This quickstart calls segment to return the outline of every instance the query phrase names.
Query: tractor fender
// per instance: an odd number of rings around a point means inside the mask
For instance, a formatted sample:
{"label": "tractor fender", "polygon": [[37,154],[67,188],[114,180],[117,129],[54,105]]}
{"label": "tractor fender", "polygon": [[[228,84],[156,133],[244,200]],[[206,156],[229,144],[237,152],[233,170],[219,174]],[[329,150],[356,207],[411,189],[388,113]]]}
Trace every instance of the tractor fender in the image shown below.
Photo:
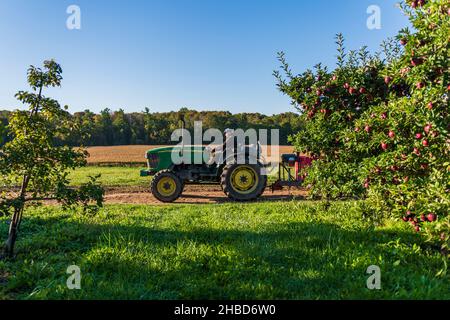
{"label": "tractor fender", "polygon": [[[245,162],[244,164],[261,164],[257,156],[254,156],[249,154],[245,154]],[[230,164],[238,162],[237,161],[238,154],[237,153],[227,156],[223,164],[223,165]]]}

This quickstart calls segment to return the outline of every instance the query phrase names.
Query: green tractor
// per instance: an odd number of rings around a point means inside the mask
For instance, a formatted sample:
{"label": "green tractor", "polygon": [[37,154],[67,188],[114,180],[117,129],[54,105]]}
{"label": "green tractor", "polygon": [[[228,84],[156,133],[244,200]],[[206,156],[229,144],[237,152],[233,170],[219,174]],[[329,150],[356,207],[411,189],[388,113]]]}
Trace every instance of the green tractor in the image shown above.
{"label": "green tractor", "polygon": [[[225,194],[234,201],[249,201],[254,200],[261,196],[266,188],[267,184],[267,175],[264,174],[264,162],[261,158],[261,150],[260,146],[254,147],[257,151],[252,153],[247,150],[251,147],[246,147],[245,155],[245,160],[243,164],[237,164],[243,161],[225,161],[221,164],[217,163],[210,164],[202,160],[202,164],[194,164],[195,157],[203,159],[203,155],[205,151],[205,147],[201,146],[179,146],[163,147],[151,150],[146,153],[148,168],[141,171],[141,176],[153,176],[151,184],[151,192],[159,201],[166,202],[173,202],[179,198],[183,191],[185,184],[213,184],[220,185]],[[192,157],[192,161],[185,161],[187,163],[175,164],[172,159],[172,152],[182,154],[186,154]],[[251,157],[258,157],[253,161],[249,161]],[[229,155],[235,157],[237,155]]]}

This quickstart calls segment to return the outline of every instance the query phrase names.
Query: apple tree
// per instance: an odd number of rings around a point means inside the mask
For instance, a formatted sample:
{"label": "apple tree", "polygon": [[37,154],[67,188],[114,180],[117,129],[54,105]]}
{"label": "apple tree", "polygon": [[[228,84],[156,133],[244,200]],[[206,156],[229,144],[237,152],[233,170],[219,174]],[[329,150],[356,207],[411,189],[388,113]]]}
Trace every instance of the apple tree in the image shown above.
{"label": "apple tree", "polygon": [[[283,53],[278,54],[284,76],[279,72],[275,71],[280,91],[289,96],[301,115],[300,121],[304,122],[303,128],[295,135],[291,137],[291,141],[298,151],[309,154],[316,160],[308,171],[305,183],[311,185],[311,192],[313,196],[319,196],[325,198],[358,197],[363,196],[365,191],[359,182],[358,175],[360,164],[360,159],[346,150],[344,136],[345,131],[354,128],[354,124],[371,106],[386,102],[387,92],[381,72],[385,67],[386,61],[395,58],[400,52],[397,46],[388,41],[383,44],[384,60],[380,54],[370,55],[366,47],[356,51],[345,51],[343,35],[338,34],[336,43],[338,47],[337,66],[332,72],[318,63],[313,70],[309,70],[299,75],[293,75],[286,61]],[[362,131],[368,128],[355,128]]]}
{"label": "apple tree", "polygon": [[413,27],[413,32],[406,28],[399,32],[397,40],[404,48],[402,55],[387,66],[383,72],[388,93],[388,102],[375,105],[365,112],[354,124],[355,128],[370,127],[370,132],[348,130],[346,137],[348,150],[355,155],[362,155],[360,183],[368,190],[368,194],[372,207],[389,212],[394,216],[410,223],[417,232],[424,228],[430,239],[441,243],[444,250],[448,250],[450,223],[448,213],[450,205],[450,181],[449,177],[450,163],[450,124],[448,96],[450,88],[448,59],[450,52],[450,7],[448,1],[442,0],[429,1],[416,0],[402,3],[401,7],[408,16]]}
{"label": "apple tree", "polygon": [[2,183],[2,191],[0,195],[0,214],[11,215],[11,221],[9,227],[9,234],[3,249],[3,256],[13,256],[14,247],[24,212],[28,204],[50,200],[54,200],[62,204],[64,209],[81,203],[86,210],[95,210],[102,205],[104,189],[96,182],[96,177],[90,177],[90,182],[76,188],[70,187],[68,177],[70,170],[85,165],[87,153],[84,149],[76,149],[66,146],[61,146],[56,143],[57,139],[67,137],[78,129],[67,111],[54,99],[44,96],[44,89],[51,87],[60,87],[62,78],[62,69],[54,60],[45,61],[42,69],[31,66],[28,70],[28,81],[32,92],[20,91],[15,95],[19,101],[28,106],[27,110],[16,110],[11,115],[7,130],[11,137],[11,141],[6,142],[0,150],[0,175]]}
{"label": "apple tree", "polygon": [[383,45],[383,59],[379,55],[371,56],[363,50],[346,54],[343,48],[342,36],[338,36],[338,67],[330,73],[319,65],[315,69],[294,77],[282,54],[280,58],[286,77],[281,77],[279,72],[275,72],[280,90],[290,96],[306,121],[306,127],[291,139],[299,151],[309,153],[318,159],[308,173],[307,183],[312,183],[312,193],[328,197],[351,196],[365,196],[370,216],[390,216],[409,222],[416,231],[425,230],[430,241],[439,243],[444,251],[448,253],[450,222],[448,214],[450,203],[450,181],[449,177],[450,163],[450,125],[448,97],[450,88],[449,77],[450,10],[448,0],[408,0],[400,4],[401,9],[409,16],[413,31],[406,28],[400,31],[394,42],[386,41]]}

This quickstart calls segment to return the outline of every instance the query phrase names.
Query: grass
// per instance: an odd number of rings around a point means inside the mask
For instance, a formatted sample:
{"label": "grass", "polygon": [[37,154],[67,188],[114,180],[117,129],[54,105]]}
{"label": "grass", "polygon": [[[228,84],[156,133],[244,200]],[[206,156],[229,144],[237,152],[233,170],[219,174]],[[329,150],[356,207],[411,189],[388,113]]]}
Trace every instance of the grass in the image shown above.
{"label": "grass", "polygon": [[121,187],[144,186],[148,186],[150,178],[140,177],[140,168],[134,167],[113,167],[91,166],[86,167],[78,168],[71,173],[69,177],[73,186],[78,186],[89,181],[89,176],[94,176],[100,174],[101,176],[98,180],[106,187]]}
{"label": "grass", "polygon": [[[10,261],[0,261],[0,299],[257,299],[450,299],[448,275],[435,276],[439,271],[445,269],[444,257],[423,245],[419,236],[412,233],[406,224],[387,221],[381,226],[374,227],[362,218],[354,203],[348,202],[333,203],[327,210],[321,202],[294,202],[208,205],[200,206],[186,205],[182,206],[108,205],[95,216],[85,216],[78,212],[64,212],[58,207],[40,207],[27,210],[17,247],[17,257]],[[66,268],[74,263],[81,268],[82,276],[81,290],[68,290]],[[371,264],[381,267],[381,290],[366,289],[367,269]],[[6,235],[7,229],[6,218],[0,218],[0,234]]]}
{"label": "grass", "polygon": [[[89,176],[102,175],[99,179],[103,186],[108,187],[148,187],[151,177],[140,177],[140,173],[141,167],[133,167],[115,166],[111,167],[99,166],[89,166],[78,168],[71,173],[69,177],[72,186],[78,186],[89,181]],[[273,172],[268,178],[270,183],[274,182],[277,178],[277,173]]]}

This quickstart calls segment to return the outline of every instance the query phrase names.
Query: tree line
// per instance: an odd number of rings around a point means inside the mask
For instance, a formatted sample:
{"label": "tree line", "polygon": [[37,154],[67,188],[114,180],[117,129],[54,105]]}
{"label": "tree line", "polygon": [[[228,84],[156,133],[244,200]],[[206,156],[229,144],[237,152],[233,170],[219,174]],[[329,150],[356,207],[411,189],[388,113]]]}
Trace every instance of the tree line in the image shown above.
{"label": "tree line", "polygon": [[[302,126],[299,115],[292,112],[278,114],[270,116],[258,113],[243,113],[233,114],[227,111],[199,111],[183,108],[178,111],[164,112],[152,112],[147,108],[141,112],[126,113],[122,108],[115,112],[107,108],[97,113],[87,110],[69,115],[80,129],[65,138],[55,137],[58,144],[73,146],[102,146],[125,145],[161,145],[172,144],[171,135],[174,130],[181,127],[180,118],[185,119],[186,127],[193,135],[194,121],[202,121],[203,129],[216,128],[222,131],[227,128],[238,129],[279,129],[280,145],[287,145],[289,136],[299,131]],[[0,111],[0,133],[0,141],[4,143],[12,139],[7,125],[12,111]]]}

